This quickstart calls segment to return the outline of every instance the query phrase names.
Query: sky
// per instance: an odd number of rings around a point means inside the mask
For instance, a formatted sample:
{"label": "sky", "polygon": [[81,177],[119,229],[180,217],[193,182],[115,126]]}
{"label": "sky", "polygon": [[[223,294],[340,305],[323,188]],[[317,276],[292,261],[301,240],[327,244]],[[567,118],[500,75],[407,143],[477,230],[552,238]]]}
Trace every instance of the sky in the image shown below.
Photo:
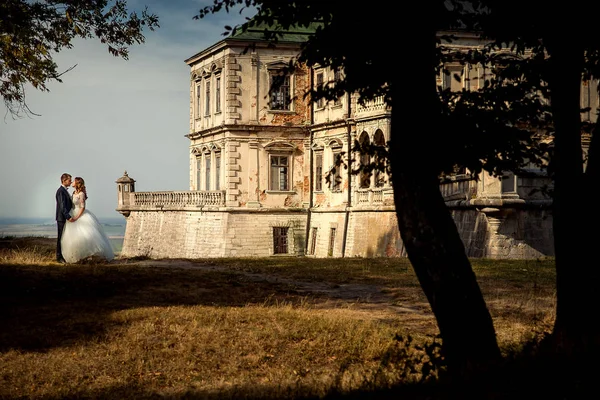
{"label": "sky", "polygon": [[74,47],[56,54],[55,59],[61,71],[77,65],[62,77],[63,83],[50,82],[48,93],[26,87],[26,100],[29,107],[37,116],[14,119],[7,113],[4,103],[0,102],[0,218],[44,218],[53,222],[55,213],[55,193],[60,184],[60,177],[63,172],[84,178],[88,194],[87,208],[101,219],[118,218],[116,181],[126,171],[136,182],[136,191],[170,191],[189,190],[189,141],[185,136],[189,131],[189,68],[184,60],[223,39],[224,26],[240,24],[252,15],[252,10],[239,8],[212,14],[200,20],[192,19],[201,7],[212,4],[212,0],[128,0],[129,11],[141,11],[145,6],[159,17],[160,29],[145,32],[145,43],[131,47],[128,61],[110,55],[106,47],[94,39],[74,41]]}

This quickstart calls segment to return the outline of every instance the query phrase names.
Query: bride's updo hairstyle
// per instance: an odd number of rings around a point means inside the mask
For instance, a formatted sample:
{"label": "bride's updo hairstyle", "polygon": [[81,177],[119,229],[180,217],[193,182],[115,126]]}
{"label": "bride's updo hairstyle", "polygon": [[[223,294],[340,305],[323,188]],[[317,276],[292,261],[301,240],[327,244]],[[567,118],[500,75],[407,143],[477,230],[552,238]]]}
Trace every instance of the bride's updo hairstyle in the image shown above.
{"label": "bride's updo hairstyle", "polygon": [[75,177],[74,182],[74,186],[77,192],[83,192],[85,196],[85,200],[87,200],[88,197],[85,185],[85,181],[80,177]]}

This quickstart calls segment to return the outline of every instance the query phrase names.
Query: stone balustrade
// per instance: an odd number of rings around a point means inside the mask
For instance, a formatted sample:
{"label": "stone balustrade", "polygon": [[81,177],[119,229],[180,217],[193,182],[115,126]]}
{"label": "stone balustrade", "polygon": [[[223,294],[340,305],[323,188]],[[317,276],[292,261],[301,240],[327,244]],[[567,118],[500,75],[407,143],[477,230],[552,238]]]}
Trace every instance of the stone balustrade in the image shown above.
{"label": "stone balustrade", "polygon": [[146,208],[163,208],[195,206],[225,206],[225,191],[221,190],[213,190],[211,191],[173,191],[151,192],[135,192],[131,193],[131,202],[130,206],[135,207],[140,206]]}
{"label": "stone balustrade", "polygon": [[356,111],[358,117],[362,114],[370,114],[376,112],[381,112],[387,110],[388,106],[385,104],[383,96],[377,96],[374,100],[366,102],[364,105],[357,104]]}
{"label": "stone balustrade", "polygon": [[384,188],[378,188],[358,189],[356,192],[356,205],[360,206],[379,205],[391,205],[393,202],[393,189],[390,187],[386,187]]}
{"label": "stone balustrade", "polygon": [[469,175],[456,175],[440,183],[440,190],[446,201],[453,200],[469,200],[477,197],[477,182],[475,178]]}

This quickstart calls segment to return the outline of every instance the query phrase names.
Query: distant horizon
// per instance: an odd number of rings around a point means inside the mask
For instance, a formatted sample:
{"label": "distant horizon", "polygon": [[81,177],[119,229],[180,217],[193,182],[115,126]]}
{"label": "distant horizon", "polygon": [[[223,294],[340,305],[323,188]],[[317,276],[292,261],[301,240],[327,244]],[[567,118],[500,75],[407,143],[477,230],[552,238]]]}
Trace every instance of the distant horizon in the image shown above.
{"label": "distant horizon", "polygon": [[[0,238],[15,237],[36,237],[57,238],[56,222],[53,217],[26,217],[22,218],[16,217],[0,217]],[[101,223],[109,239],[113,245],[120,249],[125,236],[126,224],[125,218],[114,217],[108,218],[104,218],[98,217],[99,222]]]}
{"label": "distant horizon", "polygon": [[[55,222],[55,218],[53,214],[52,216],[40,216],[34,217],[30,216],[24,217],[16,216],[12,217],[8,217],[0,216],[0,224],[9,224],[7,223],[16,224],[23,223],[27,221],[35,221],[39,223],[40,220]],[[102,221],[119,221],[126,222],[126,217],[117,215],[108,217],[106,216],[100,216],[96,215],[97,218]]]}

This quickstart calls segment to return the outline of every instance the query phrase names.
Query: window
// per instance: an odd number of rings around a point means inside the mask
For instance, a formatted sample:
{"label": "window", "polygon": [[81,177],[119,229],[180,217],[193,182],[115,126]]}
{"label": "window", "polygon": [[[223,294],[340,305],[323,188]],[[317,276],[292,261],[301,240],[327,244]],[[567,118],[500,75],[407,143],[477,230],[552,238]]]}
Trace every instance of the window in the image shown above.
{"label": "window", "polygon": [[287,241],[288,227],[273,227],[273,244],[274,254],[288,254],[288,239]]}
{"label": "window", "polygon": [[296,147],[291,143],[283,141],[274,141],[264,146],[265,151],[268,155],[267,161],[269,166],[268,173],[268,191],[291,191],[292,165],[292,158]]}
{"label": "window", "polygon": [[222,153],[219,152],[215,153],[215,190],[220,190],[220,179],[221,159],[221,154]]}
{"label": "window", "polygon": [[309,250],[309,254],[314,255],[316,250],[317,236],[317,234],[318,228],[312,228],[311,231],[311,242]]}
{"label": "window", "polygon": [[330,233],[328,251],[328,257],[332,257],[333,256],[335,241],[336,232],[336,228],[330,228]]}
{"label": "window", "polygon": [[216,113],[220,113],[221,111],[221,78],[217,76],[216,80],[215,95],[215,109]]}
{"label": "window", "polygon": [[359,187],[362,188],[369,188],[370,186],[371,174],[369,170],[370,166],[370,156],[368,152],[369,148],[370,140],[367,132],[363,132],[360,137],[360,152],[361,150],[360,159],[360,164],[361,170],[360,174]]}
{"label": "window", "polygon": [[586,79],[582,80],[581,95],[581,109],[587,109],[587,111],[581,113],[582,120],[587,121],[591,121],[591,111],[593,108],[590,100],[592,99],[591,81]]}
{"label": "window", "polygon": [[443,73],[443,89],[449,89],[453,92],[458,92],[462,90],[463,86],[463,66],[459,65],[450,65],[445,67],[445,71]]}
{"label": "window", "polygon": [[383,133],[381,130],[377,130],[374,135],[375,155],[375,164],[376,168],[374,171],[374,175],[375,187],[379,188],[384,186],[385,182],[385,175],[384,173],[386,165],[385,164],[386,160],[384,152],[385,152],[385,141]]}
{"label": "window", "polygon": [[[341,73],[339,70],[334,72],[334,80],[336,84],[341,81]],[[334,106],[340,106],[342,103],[342,98],[341,96],[337,98],[336,99],[334,102]]]}
{"label": "window", "polygon": [[484,79],[485,69],[481,64],[469,64],[468,69],[468,75],[469,81],[468,79],[467,85],[469,90],[476,91],[484,87],[484,82],[483,84]]}
{"label": "window", "polygon": [[209,80],[206,80],[205,87],[205,116],[211,115],[210,114],[210,95],[211,91],[210,82]]}
{"label": "window", "polygon": [[[317,74],[316,79],[316,88],[322,88],[324,81],[324,74],[321,72]],[[325,99],[323,98],[321,98],[317,100],[316,105],[317,108],[323,108],[325,104],[324,103]]]}
{"label": "window", "polygon": [[202,83],[198,82],[195,87],[196,95],[196,101],[195,118],[200,118],[201,116],[201,84]]}
{"label": "window", "polygon": [[210,186],[211,178],[210,180],[211,172],[211,155],[212,154],[209,153],[205,154],[205,190],[210,190]]}
{"label": "window", "polygon": [[281,72],[271,74],[270,99],[270,110],[290,110],[291,103],[290,94],[290,75],[285,75]]}
{"label": "window", "polygon": [[333,159],[334,163],[332,167],[331,173],[330,188],[332,192],[341,192],[341,184],[342,180],[341,175],[341,170],[342,166],[341,161],[341,150],[337,149],[333,151]]}
{"label": "window", "polygon": [[271,155],[270,158],[270,190],[279,191],[287,191],[289,187],[288,183],[289,169],[289,156]]}
{"label": "window", "polygon": [[196,155],[195,180],[195,190],[221,190],[220,184],[221,182],[221,148],[214,143],[208,143],[201,148],[194,149],[194,154]]}
{"label": "window", "polygon": [[197,157],[196,162],[196,190],[201,190],[201,165],[202,167],[201,161],[201,157]]}
{"label": "window", "polygon": [[320,151],[315,154],[315,169],[314,186],[314,190],[317,191],[322,191],[323,169],[323,155],[322,151]]}
{"label": "window", "polygon": [[516,178],[513,172],[505,172],[501,178],[501,189],[502,193],[515,193],[516,191]]}

